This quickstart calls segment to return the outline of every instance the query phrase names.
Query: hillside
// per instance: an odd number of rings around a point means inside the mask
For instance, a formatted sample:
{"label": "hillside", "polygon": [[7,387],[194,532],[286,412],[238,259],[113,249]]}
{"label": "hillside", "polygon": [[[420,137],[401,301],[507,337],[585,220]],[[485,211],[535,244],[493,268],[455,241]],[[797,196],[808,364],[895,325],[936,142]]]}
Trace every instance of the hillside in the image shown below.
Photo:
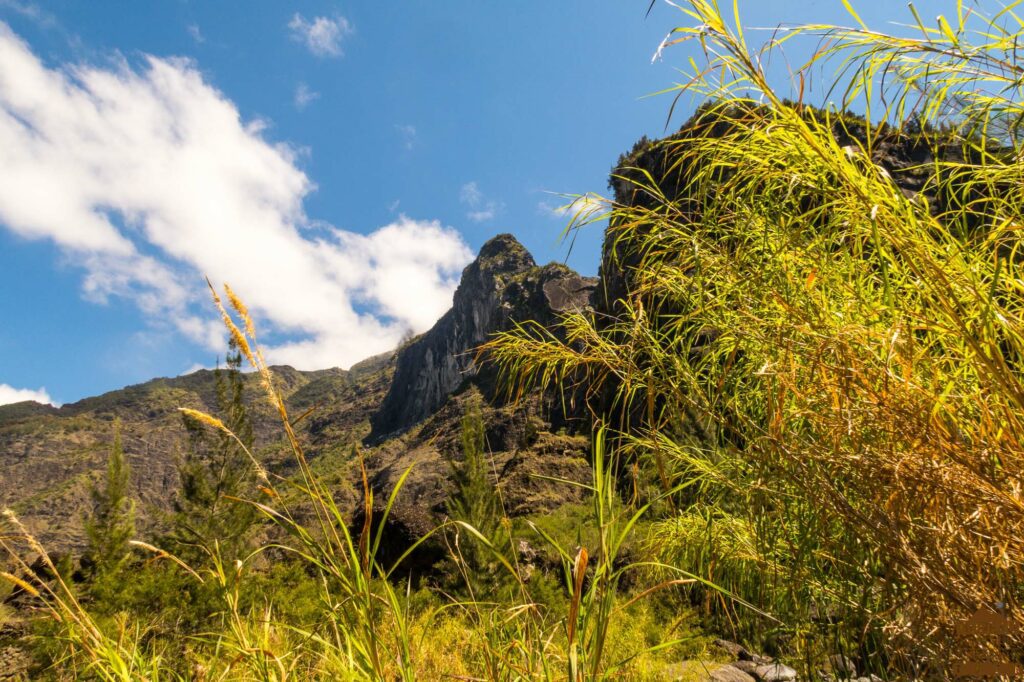
{"label": "hillside", "polygon": [[[146,530],[166,508],[178,485],[175,463],[187,442],[179,407],[216,412],[214,371],[200,370],[183,377],[157,379],[53,409],[26,402],[0,407],[0,505],[11,507],[45,545],[59,551],[82,548],[81,516],[88,505],[88,489],[100,478],[113,436],[114,419],[121,420],[124,445],[132,471],[132,485],[142,513],[142,530]],[[297,411],[318,405],[331,414],[332,433],[356,434],[372,405],[380,399],[380,382],[388,371],[386,360],[357,373],[337,369],[303,373],[290,367],[275,367],[275,375],[282,391]],[[262,399],[254,377],[246,375],[247,401],[256,425],[256,442],[270,462],[274,461],[279,434],[274,425],[272,412]],[[306,429],[312,449],[319,453],[328,447],[326,438],[318,438],[314,421]]]}

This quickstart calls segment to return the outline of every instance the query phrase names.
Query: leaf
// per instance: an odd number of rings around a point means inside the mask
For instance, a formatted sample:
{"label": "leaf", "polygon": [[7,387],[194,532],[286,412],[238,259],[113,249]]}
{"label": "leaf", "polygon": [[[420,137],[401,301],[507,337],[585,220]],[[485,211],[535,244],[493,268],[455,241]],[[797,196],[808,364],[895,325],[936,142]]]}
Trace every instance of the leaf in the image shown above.
{"label": "leaf", "polygon": [[859,16],[850,3],[849,0],[842,0],[844,6],[848,13],[852,16],[862,29],[868,30],[867,26]]}
{"label": "leaf", "polygon": [[952,30],[948,22],[944,16],[940,15],[937,18],[938,26],[945,35],[953,46],[958,46],[959,42]]}

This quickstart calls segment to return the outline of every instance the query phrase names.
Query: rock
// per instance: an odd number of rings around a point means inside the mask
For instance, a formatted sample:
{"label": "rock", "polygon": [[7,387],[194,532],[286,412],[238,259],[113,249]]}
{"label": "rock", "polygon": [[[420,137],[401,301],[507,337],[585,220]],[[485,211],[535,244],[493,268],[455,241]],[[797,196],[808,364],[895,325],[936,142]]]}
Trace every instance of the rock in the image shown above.
{"label": "rock", "polygon": [[759,664],[749,660],[740,660],[729,664],[733,667],[745,673],[752,674],[757,668]]}
{"label": "rock", "polygon": [[774,660],[772,657],[759,655],[742,647],[737,656],[738,659],[744,661],[749,661],[759,665],[772,663]]}
{"label": "rock", "polygon": [[674,664],[664,669],[657,679],[675,682],[754,682],[754,678],[747,674],[729,665],[709,661],[691,660]]}
{"label": "rock", "polygon": [[853,679],[857,677],[856,665],[852,659],[842,654],[829,655],[829,666],[832,673],[839,679]]}
{"label": "rock", "polygon": [[371,420],[372,428],[371,440],[378,441],[403,431],[433,413],[463,381],[467,374],[475,373],[473,350],[501,326],[500,298],[512,277],[536,266],[531,255],[511,235],[502,234],[486,242],[473,262],[465,268],[453,298],[453,306],[430,330],[399,351],[394,379],[381,407]]}
{"label": "rock", "polygon": [[27,653],[17,647],[10,646],[0,649],[0,682],[20,682],[24,680],[28,680],[27,672],[32,667],[32,659]]}
{"label": "rock", "polygon": [[758,665],[753,672],[753,676],[762,682],[794,682],[797,678],[797,671],[780,663]]}
{"label": "rock", "polygon": [[714,682],[754,682],[755,678],[731,665],[727,665],[713,670],[710,675],[710,679]]}
{"label": "rock", "polygon": [[739,644],[728,640],[720,639],[716,639],[714,643],[715,645],[726,652],[731,658],[738,660],[750,660],[749,658],[745,658],[744,655],[749,653],[746,648]]}

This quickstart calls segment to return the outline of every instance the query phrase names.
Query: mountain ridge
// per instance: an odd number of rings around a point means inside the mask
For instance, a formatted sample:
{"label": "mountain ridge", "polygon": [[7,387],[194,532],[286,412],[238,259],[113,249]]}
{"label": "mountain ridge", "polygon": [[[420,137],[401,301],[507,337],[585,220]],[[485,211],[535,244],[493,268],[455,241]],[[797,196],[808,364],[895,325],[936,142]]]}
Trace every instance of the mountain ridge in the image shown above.
{"label": "mountain ridge", "polygon": [[[586,476],[586,439],[555,434],[544,399],[536,394],[518,405],[509,405],[496,389],[496,374],[477,366],[471,352],[491,334],[518,320],[535,319],[553,323],[560,311],[588,306],[596,279],[581,277],[561,264],[538,265],[513,235],[501,234],[488,241],[465,270],[449,311],[429,330],[395,350],[367,358],[350,367],[303,371],[284,365],[271,368],[278,388],[293,415],[306,414],[295,426],[310,459],[329,477],[343,506],[355,514],[358,485],[349,453],[362,443],[373,488],[386,496],[408,464],[416,465],[394,510],[395,523],[414,534],[424,532],[444,514],[451,474],[450,461],[460,456],[459,424],[469,405],[479,405],[488,426],[488,441],[514,509],[522,513],[555,505],[562,497],[530,478],[532,468],[573,480]],[[45,546],[61,551],[79,551],[84,543],[80,518],[89,506],[88,490],[101,474],[113,435],[113,422],[119,419],[124,450],[132,469],[132,492],[140,503],[140,534],[157,532],[178,486],[176,464],[187,443],[178,408],[186,407],[216,414],[216,370],[201,369],[186,375],[154,379],[56,407],[31,402],[0,406],[0,506],[11,507]],[[257,453],[269,469],[287,476],[291,466],[277,416],[263,396],[256,374],[243,373],[245,403],[253,419]]]}

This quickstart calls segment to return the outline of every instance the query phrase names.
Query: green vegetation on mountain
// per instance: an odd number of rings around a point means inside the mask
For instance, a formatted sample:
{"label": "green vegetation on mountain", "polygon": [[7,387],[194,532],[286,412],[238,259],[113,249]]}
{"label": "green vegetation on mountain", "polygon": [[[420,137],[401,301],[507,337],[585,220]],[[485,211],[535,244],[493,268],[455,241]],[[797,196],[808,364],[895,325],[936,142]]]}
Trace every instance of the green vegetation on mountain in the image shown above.
{"label": "green vegetation on mountain", "polygon": [[[1024,220],[1024,68],[1018,54],[1024,23],[1012,8],[970,9],[929,27],[911,6],[914,34],[896,36],[858,27],[792,26],[761,48],[711,0],[690,0],[681,7],[690,26],[675,29],[660,49],[688,40],[707,56],[675,91],[704,101],[679,132],[661,141],[642,140],[614,170],[599,283],[554,266],[539,267],[509,234],[494,238],[465,272],[450,313],[391,357],[316,374],[265,366],[245,305],[227,288],[227,307],[214,295],[238,353],[226,373],[159,380],[56,410],[16,406],[0,413],[10,478],[32,469],[23,454],[59,444],[59,468],[15,499],[35,528],[7,512],[0,545],[11,557],[4,619],[38,634],[33,674],[43,678],[241,680],[332,679],[786,680],[819,678],[945,679],[988,671],[1011,678],[1024,668],[1024,448],[1024,315],[1019,237]],[[68,505],[106,456],[109,466],[89,527],[99,565],[120,566],[117,594],[44,552],[30,530],[74,553],[75,540],[48,527],[44,506]],[[194,533],[184,547],[144,541],[124,558],[126,458],[106,443],[115,418],[122,419],[125,456],[134,455],[132,491],[159,510],[177,509],[176,527]],[[769,85],[761,65],[790,40],[819,40],[813,60],[794,73],[797,101],[784,99]],[[838,109],[808,106],[802,86],[824,65],[840,70],[831,86],[845,98]],[[154,512],[144,539],[169,538]],[[573,230],[601,216],[580,210]],[[178,407],[194,435],[183,440]],[[255,372],[234,371],[243,357]]]}

